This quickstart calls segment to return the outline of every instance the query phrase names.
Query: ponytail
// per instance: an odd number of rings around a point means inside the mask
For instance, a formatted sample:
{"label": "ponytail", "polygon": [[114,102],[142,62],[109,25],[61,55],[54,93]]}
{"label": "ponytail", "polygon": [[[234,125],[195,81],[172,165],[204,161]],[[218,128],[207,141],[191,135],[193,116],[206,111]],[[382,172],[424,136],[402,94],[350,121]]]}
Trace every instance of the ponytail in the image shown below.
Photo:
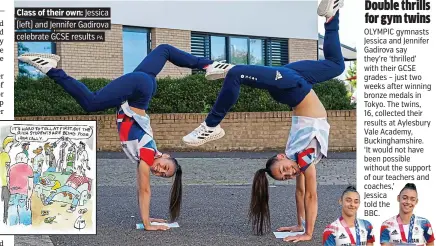
{"label": "ponytail", "polygon": [[266,175],[267,169],[261,169],[256,172],[253,181],[251,199],[250,210],[249,215],[249,219],[252,225],[253,232],[257,235],[262,235],[270,229],[270,214],[268,202],[269,201],[268,184],[268,180]]}
{"label": "ponytail", "polygon": [[180,165],[179,165],[177,160],[173,158],[171,158],[175,164],[176,168],[175,174],[175,178],[171,189],[170,196],[170,202],[169,209],[170,217],[171,221],[174,221],[179,217],[182,200],[182,170]]}

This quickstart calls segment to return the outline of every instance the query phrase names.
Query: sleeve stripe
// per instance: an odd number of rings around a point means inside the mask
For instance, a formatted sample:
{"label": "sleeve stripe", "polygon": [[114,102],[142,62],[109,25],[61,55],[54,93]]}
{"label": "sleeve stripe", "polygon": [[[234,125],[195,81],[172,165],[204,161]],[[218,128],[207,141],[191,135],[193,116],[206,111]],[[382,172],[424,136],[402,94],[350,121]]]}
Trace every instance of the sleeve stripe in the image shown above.
{"label": "sleeve stripe", "polygon": [[389,243],[390,241],[390,237],[388,228],[389,228],[388,226],[384,225],[382,225],[380,232],[380,243]]}
{"label": "sleeve stripe", "polygon": [[375,243],[375,236],[371,236],[367,239],[367,243]]}
{"label": "sleeve stripe", "polygon": [[321,244],[326,245],[330,245],[328,244],[327,243],[330,238],[331,237],[332,237],[333,232],[329,230],[325,230],[327,231],[324,231],[323,236],[323,243]]}
{"label": "sleeve stripe", "polygon": [[140,158],[140,160],[142,160],[146,162],[148,166],[152,166],[154,161],[155,151],[149,148],[140,148],[140,154],[139,152]]}

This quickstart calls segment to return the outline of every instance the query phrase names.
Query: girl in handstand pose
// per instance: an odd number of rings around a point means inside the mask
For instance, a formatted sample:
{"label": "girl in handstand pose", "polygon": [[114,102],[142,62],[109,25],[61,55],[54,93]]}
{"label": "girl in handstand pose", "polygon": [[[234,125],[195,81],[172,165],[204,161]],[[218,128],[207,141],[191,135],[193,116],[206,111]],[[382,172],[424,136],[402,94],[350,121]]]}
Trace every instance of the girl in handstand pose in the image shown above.
{"label": "girl in handstand pose", "polygon": [[[199,146],[210,141],[216,140],[224,136],[224,131],[219,125],[229,110],[237,101],[241,85],[267,90],[273,99],[288,106],[293,109],[292,125],[287,143],[285,153],[276,155],[268,160],[265,167],[257,171],[253,181],[250,213],[253,229],[256,234],[263,234],[270,227],[268,199],[268,180],[266,174],[277,180],[297,179],[295,196],[297,205],[298,225],[290,227],[281,227],[279,231],[300,231],[304,234],[298,236],[285,238],[286,241],[300,241],[311,240],[318,211],[316,171],[315,165],[323,158],[327,156],[329,132],[330,126],[327,121],[327,114],[323,105],[313,90],[313,85],[329,80],[343,73],[345,66],[339,38],[339,10],[343,5],[343,0],[322,0],[318,7],[318,14],[326,18],[323,50],[326,60],[318,61],[299,61],[280,67],[220,64],[213,65],[206,77],[211,80],[220,78],[224,78],[223,87],[211,111],[204,122],[196,129],[182,139],[185,143],[192,146]],[[306,222],[304,229],[303,225],[304,219]]]}
{"label": "girl in handstand pose", "polygon": [[148,110],[149,104],[157,89],[156,77],[168,61],[179,67],[202,69],[210,70],[210,65],[215,63],[210,60],[196,57],[169,45],[163,44],[155,48],[138,66],[133,72],[124,75],[110,82],[104,88],[92,93],[83,83],[69,76],[61,69],[56,68],[60,59],[58,55],[33,53],[20,56],[19,60],[35,67],[52,79],[71,95],[84,110],[88,112],[102,111],[111,108],[117,107],[117,127],[122,147],[127,156],[137,165],[138,198],[141,217],[146,230],[165,230],[169,227],[151,225],[150,221],[162,222],[163,220],[150,218],[149,214],[151,194],[150,181],[150,173],[160,177],[175,177],[171,192],[169,209],[171,220],[178,218],[180,210],[182,195],[182,170],[176,159],[167,154],[163,154],[158,151],[150,124],[150,119],[146,112]]}

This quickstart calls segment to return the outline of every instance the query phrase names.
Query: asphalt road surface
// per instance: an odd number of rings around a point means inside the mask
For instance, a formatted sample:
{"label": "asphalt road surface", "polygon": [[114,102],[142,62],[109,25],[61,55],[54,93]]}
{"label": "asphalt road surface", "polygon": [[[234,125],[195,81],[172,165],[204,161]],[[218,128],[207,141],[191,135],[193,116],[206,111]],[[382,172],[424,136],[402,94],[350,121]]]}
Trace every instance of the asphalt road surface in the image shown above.
{"label": "asphalt road surface", "polygon": [[[265,160],[273,153],[182,153],[177,156],[183,168],[184,193],[183,197],[182,214],[178,222],[181,226],[164,232],[148,232],[135,229],[135,223],[141,223],[137,207],[135,165],[118,153],[99,153],[97,167],[97,235],[15,236],[15,245],[63,245],[67,246],[80,245],[201,245],[308,245],[321,246],[322,233],[325,226],[339,217],[340,209],[337,200],[348,184],[355,184],[355,155],[351,153],[330,154],[329,158],[318,164],[317,169],[319,184],[319,211],[313,240],[309,242],[296,243],[287,243],[275,238],[272,232],[264,236],[253,236],[247,218],[252,179],[255,171],[264,166]],[[296,213],[294,193],[295,185],[294,181],[280,182],[270,180],[270,203],[272,231],[281,226],[290,226],[296,224]],[[159,178],[153,178],[151,216],[158,218],[166,218],[171,180]]]}

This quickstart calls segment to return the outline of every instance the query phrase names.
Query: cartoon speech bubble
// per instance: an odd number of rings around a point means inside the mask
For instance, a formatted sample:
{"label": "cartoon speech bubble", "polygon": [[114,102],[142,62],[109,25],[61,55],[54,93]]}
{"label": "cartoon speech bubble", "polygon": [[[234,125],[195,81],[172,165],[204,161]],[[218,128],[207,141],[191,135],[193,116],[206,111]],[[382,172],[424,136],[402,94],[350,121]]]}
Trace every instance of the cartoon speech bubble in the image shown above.
{"label": "cartoon speech bubble", "polygon": [[16,124],[11,127],[11,131],[15,136],[15,140],[19,142],[25,142],[23,141],[32,142],[45,142],[51,139],[58,139],[62,137],[67,137],[71,139],[88,139],[93,135],[93,130],[91,126],[69,125],[42,125],[20,124]]}

